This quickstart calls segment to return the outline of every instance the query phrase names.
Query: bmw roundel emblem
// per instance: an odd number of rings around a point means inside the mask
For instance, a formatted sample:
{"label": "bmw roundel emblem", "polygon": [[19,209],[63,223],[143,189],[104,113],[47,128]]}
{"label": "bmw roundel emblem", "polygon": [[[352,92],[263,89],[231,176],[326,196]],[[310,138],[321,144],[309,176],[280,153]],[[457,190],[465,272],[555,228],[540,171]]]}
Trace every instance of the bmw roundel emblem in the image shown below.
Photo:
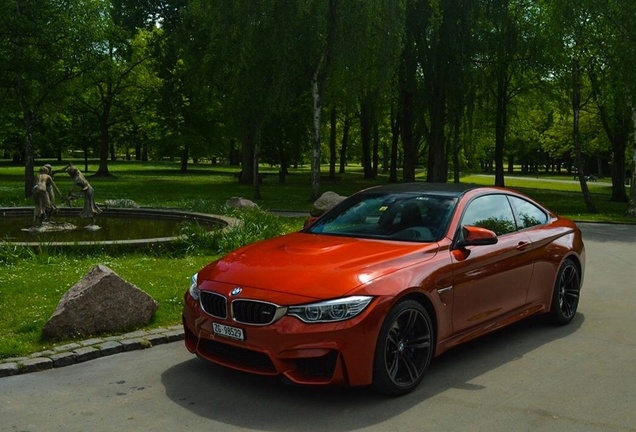
{"label": "bmw roundel emblem", "polygon": [[242,292],[242,288],[240,287],[236,287],[231,291],[231,295],[233,296],[237,296],[238,295]]}

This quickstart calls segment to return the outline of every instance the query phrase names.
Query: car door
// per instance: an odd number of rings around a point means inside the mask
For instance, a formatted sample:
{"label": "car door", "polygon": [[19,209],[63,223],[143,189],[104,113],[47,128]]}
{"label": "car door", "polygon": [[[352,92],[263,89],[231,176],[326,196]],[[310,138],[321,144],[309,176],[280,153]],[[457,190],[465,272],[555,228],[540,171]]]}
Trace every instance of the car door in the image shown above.
{"label": "car door", "polygon": [[523,233],[518,231],[512,209],[505,194],[492,194],[478,197],[469,203],[461,219],[461,226],[470,225],[490,229],[498,235],[498,242],[493,245],[467,246],[465,250],[453,255],[453,285],[454,291],[453,324],[454,332],[458,333],[483,324],[490,320],[506,314],[523,305],[526,301],[527,292],[533,269],[532,250],[529,238]]}

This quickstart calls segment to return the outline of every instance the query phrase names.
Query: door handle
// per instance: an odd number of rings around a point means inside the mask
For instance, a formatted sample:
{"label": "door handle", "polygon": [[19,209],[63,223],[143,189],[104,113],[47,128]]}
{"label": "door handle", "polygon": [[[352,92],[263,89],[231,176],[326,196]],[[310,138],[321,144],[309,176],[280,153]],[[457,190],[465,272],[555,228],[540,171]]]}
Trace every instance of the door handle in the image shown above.
{"label": "door handle", "polygon": [[527,248],[530,244],[531,243],[527,242],[521,241],[521,243],[520,241],[516,247],[517,250],[523,250]]}

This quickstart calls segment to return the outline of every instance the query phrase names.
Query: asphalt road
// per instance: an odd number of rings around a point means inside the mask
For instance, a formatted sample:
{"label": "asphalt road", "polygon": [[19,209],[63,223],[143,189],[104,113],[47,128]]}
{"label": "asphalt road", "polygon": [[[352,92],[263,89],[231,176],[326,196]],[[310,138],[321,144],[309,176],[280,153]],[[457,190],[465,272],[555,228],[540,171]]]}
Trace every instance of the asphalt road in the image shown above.
{"label": "asphalt road", "polygon": [[587,268],[578,315],[571,325],[559,328],[548,325],[542,319],[533,319],[446,353],[433,363],[421,386],[412,394],[395,399],[381,397],[366,389],[324,389],[292,387],[273,379],[237,373],[200,361],[187,353],[181,342],[111,356],[67,367],[0,379],[0,430],[9,432],[90,431],[389,431],[557,431],[561,432],[636,431],[636,226],[582,224],[587,250]]}

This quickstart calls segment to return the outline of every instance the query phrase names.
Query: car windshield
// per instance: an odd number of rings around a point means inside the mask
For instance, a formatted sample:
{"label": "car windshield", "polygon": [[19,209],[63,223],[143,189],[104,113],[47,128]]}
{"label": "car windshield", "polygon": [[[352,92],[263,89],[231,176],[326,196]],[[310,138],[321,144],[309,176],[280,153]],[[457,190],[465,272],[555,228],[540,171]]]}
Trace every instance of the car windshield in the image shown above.
{"label": "car windshield", "polygon": [[310,233],[405,241],[424,242],[433,242],[438,241],[446,234],[457,200],[453,197],[422,193],[382,194],[364,193],[350,197],[331,210],[303,231]]}

